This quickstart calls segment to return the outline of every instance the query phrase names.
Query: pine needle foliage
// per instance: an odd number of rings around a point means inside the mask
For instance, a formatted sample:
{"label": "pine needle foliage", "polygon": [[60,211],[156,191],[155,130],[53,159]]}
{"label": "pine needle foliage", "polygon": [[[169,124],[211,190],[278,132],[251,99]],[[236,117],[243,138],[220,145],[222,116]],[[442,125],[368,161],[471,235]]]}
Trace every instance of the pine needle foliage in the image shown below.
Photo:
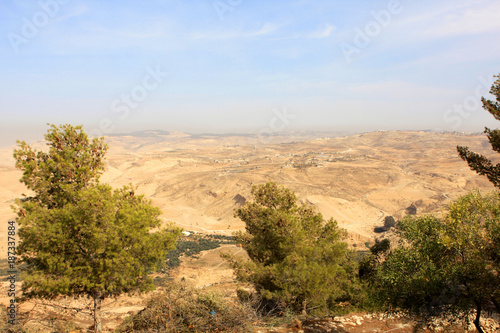
{"label": "pine needle foliage", "polygon": [[[483,155],[470,151],[469,147],[461,146],[457,146],[457,150],[461,158],[468,163],[469,167],[480,175],[485,175],[488,179],[495,187],[500,188],[500,163],[495,164],[490,159]],[[497,79],[492,86],[490,92],[495,97],[496,101],[488,100],[486,98],[482,97],[483,108],[491,114],[496,120],[500,120],[500,74],[495,76]],[[492,130],[486,127],[484,132],[487,136],[493,151],[500,153],[500,130],[496,129]]]}
{"label": "pine needle foliage", "polygon": [[94,332],[101,332],[100,305],[102,300],[125,293],[154,289],[153,281],[149,276],[165,256],[166,251],[173,249],[181,231],[172,225],[162,229],[159,217],[161,211],[142,195],[136,195],[132,185],[113,190],[109,185],[99,183],[99,175],[104,169],[104,158],[107,147],[101,138],[90,141],[81,126],[64,125],[59,127],[52,125],[45,137],[49,146],[48,152],[36,151],[24,142],[18,142],[19,148],[15,150],[16,166],[24,172],[21,180],[35,195],[16,200],[17,219],[20,242],[17,251],[26,266],[22,288],[24,297],[53,299],[60,295],[77,297],[88,296],[94,300]]}
{"label": "pine needle foliage", "polygon": [[228,255],[224,256],[231,264],[239,280],[252,283],[260,295],[268,299],[304,313],[312,309],[317,313],[325,313],[335,304],[336,300],[345,297],[353,276],[353,268],[348,258],[347,244],[343,240],[346,236],[345,230],[339,228],[336,222],[332,219],[325,221],[320,213],[315,212],[312,206],[305,204],[298,204],[295,194],[288,189],[272,182],[261,185],[252,188],[253,200],[237,210],[235,215],[246,223],[246,232],[236,233],[236,239],[247,252],[250,260],[244,260]]}

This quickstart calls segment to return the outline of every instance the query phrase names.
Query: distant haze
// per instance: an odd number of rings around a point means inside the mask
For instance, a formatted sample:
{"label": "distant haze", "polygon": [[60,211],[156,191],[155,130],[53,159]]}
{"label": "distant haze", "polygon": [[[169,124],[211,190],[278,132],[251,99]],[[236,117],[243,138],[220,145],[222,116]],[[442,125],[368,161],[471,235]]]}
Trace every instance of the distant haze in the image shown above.
{"label": "distant haze", "polygon": [[401,0],[312,1],[296,0],[256,1],[200,0],[186,1],[164,0],[148,1],[47,0],[43,1],[1,1],[0,7],[0,146],[13,145],[16,139],[33,140],[42,138],[50,123],[83,124],[88,133],[99,135],[154,129],[195,133],[217,132],[264,133],[303,130],[339,131],[412,130],[482,131],[485,126],[496,128],[498,123],[481,107],[480,97],[488,95],[494,74],[500,73],[500,2],[496,0],[463,0],[423,1]]}

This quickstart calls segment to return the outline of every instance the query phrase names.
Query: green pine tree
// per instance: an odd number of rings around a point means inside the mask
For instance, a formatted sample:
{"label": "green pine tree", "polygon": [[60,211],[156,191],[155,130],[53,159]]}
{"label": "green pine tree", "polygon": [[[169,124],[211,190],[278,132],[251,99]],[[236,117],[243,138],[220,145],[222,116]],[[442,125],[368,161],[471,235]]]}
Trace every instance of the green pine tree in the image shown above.
{"label": "green pine tree", "polygon": [[[468,163],[469,167],[481,175],[485,175],[495,187],[500,187],[500,163],[496,164],[492,163],[492,161],[483,155],[470,151],[468,147],[461,146],[457,146],[457,150],[461,158]],[[500,120],[500,74],[494,77],[498,78],[491,87],[490,93],[496,97],[496,102],[494,101],[488,100],[482,97],[483,108],[489,112],[496,120]],[[492,147],[495,152],[500,153],[500,129],[491,130],[485,127],[485,132]]]}
{"label": "green pine tree", "polygon": [[247,252],[250,260],[248,261],[225,255],[232,265],[239,280],[252,283],[260,295],[267,299],[281,302],[305,313],[309,309],[314,309],[318,312],[327,311],[332,302],[341,297],[345,296],[353,271],[347,259],[347,244],[342,241],[346,236],[345,230],[339,228],[334,220],[325,221],[320,213],[316,213],[310,205],[298,205],[296,196],[290,190],[271,182],[253,187],[252,192],[255,201],[249,202],[236,211],[236,216],[246,223],[246,233],[236,233],[237,240]]}
{"label": "green pine tree", "polygon": [[15,150],[16,166],[24,172],[21,180],[35,195],[16,200],[17,222],[20,227],[18,253],[27,265],[22,288],[24,296],[28,298],[38,297],[52,299],[60,295],[77,297],[86,296],[94,300],[94,332],[101,332],[100,307],[102,300],[125,293],[150,290],[154,288],[153,282],[149,275],[163,259],[167,250],[173,249],[181,230],[172,226],[154,232],[150,230],[160,227],[160,210],[141,195],[136,195],[133,185],[114,190],[109,186],[98,182],[99,173],[104,169],[104,157],[107,147],[101,138],[90,141],[80,126],[63,125],[59,128],[53,125],[45,137],[49,146],[49,152],[35,151],[24,142],[18,142],[20,148]]}

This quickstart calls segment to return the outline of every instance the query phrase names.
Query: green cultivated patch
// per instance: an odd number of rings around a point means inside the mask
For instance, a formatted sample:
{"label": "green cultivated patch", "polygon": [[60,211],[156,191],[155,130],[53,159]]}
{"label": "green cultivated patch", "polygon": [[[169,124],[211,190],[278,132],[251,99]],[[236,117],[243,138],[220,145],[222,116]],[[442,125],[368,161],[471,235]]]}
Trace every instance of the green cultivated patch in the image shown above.
{"label": "green cultivated patch", "polygon": [[235,237],[223,235],[200,235],[194,234],[189,236],[188,236],[181,239],[177,242],[176,249],[168,252],[165,258],[165,268],[161,268],[158,272],[164,273],[168,273],[170,269],[174,268],[180,265],[180,258],[183,256],[192,257],[196,257],[200,252],[214,249],[219,247],[224,244],[236,244]]}

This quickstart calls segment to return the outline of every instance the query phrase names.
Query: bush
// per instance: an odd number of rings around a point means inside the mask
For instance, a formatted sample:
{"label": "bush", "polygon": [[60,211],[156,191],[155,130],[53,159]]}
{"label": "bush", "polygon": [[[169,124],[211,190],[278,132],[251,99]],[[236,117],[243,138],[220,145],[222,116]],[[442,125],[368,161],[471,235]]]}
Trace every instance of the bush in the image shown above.
{"label": "bush", "polygon": [[377,239],[374,245],[370,247],[368,246],[370,254],[364,256],[359,262],[359,276],[361,280],[371,280],[376,270],[377,265],[380,264],[387,255],[390,249],[390,239],[384,239],[381,241]]}
{"label": "bush", "polygon": [[384,220],[384,227],[387,231],[388,230],[391,228],[396,226],[396,222],[393,216],[386,216]]}
{"label": "bush", "polygon": [[219,293],[211,291],[198,290],[181,283],[172,283],[164,293],[151,297],[145,309],[133,316],[126,319],[124,323],[116,329],[116,333],[141,332],[237,332],[253,332],[251,323],[255,318],[252,309],[235,300],[229,300]]}

